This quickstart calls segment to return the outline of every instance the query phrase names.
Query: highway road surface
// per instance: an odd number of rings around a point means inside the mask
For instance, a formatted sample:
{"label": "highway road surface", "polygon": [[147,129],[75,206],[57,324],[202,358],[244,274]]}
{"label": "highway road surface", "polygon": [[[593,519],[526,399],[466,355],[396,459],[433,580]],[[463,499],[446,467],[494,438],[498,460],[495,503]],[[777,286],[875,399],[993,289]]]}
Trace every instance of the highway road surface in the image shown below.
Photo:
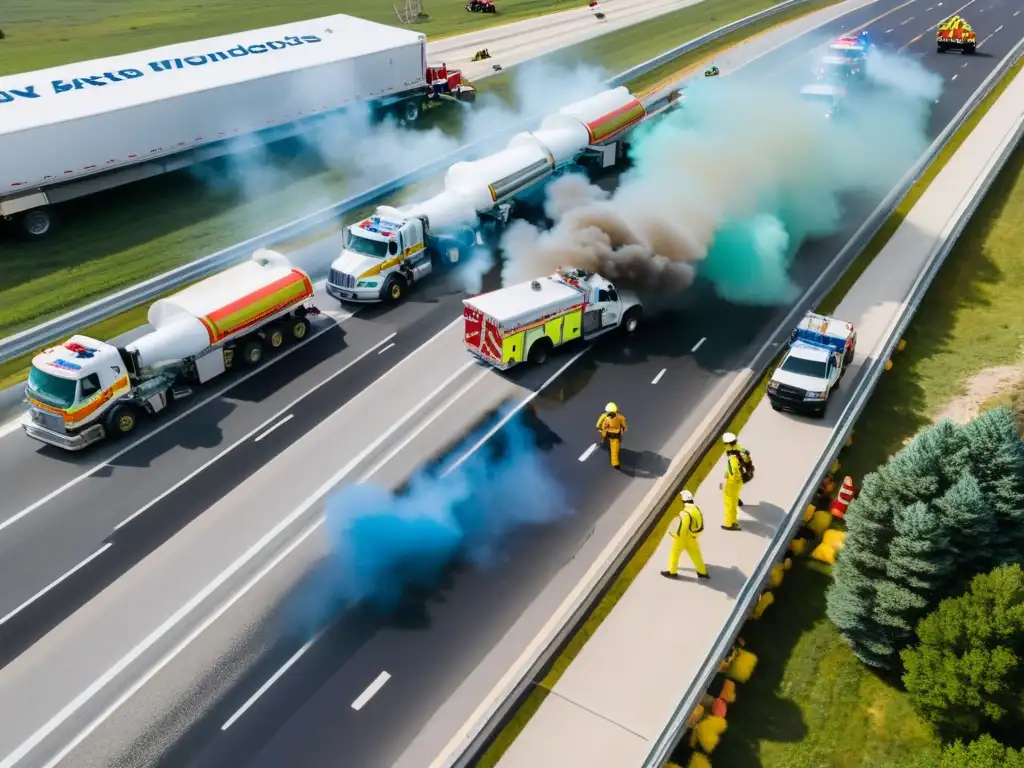
{"label": "highway road surface", "polygon": [[[684,312],[663,317],[626,347],[601,343],[565,369],[526,409],[549,467],[564,481],[577,514],[520,542],[500,568],[454,574],[441,599],[397,623],[349,613],[304,651],[309,636],[281,629],[294,601],[287,597],[324,551],[321,536],[303,539],[274,570],[76,747],[66,765],[225,765],[281,765],[335,765],[340,754],[352,765],[427,765],[558,603],[703,415],[704,407],[755,354],[791,309],[731,308],[698,289]],[[215,396],[175,422],[157,422],[143,442],[76,458],[39,449],[18,433],[0,439],[0,468],[18,479],[0,499],[0,614],[9,613],[91,556],[95,557],[4,623],[0,699],[9,705],[25,697],[23,685],[48,692],[0,727],[2,753],[14,749],[68,690],[86,689],[75,673],[49,663],[80,638],[82,656],[116,658],[122,639],[88,635],[87,612],[115,611],[118,589],[140,601],[149,582],[154,614],[191,580],[204,577],[211,551],[184,548],[177,562],[166,555],[180,541],[205,534],[205,550],[228,549],[227,539],[210,539],[215,525],[242,538],[245,525],[281,519],[374,438],[374,408],[396,424],[393,403],[416,405],[444,373],[456,373],[458,293],[440,284],[430,294],[389,313],[361,312],[221,396]],[[970,18],[985,38],[982,18],[992,31],[977,58],[928,56],[928,65],[948,78],[948,88],[934,107],[930,130],[937,134],[1012,42],[1024,34],[1024,22],[1006,0],[973,2]],[[874,39],[926,56],[934,49],[928,30],[946,11],[923,0],[901,3],[879,0],[825,27],[829,35],[869,23]],[[446,402],[465,424],[503,403],[520,403],[573,358],[557,357],[522,380],[460,371]],[[625,474],[610,473],[599,452],[589,452],[592,422],[607,399],[617,399],[631,419]],[[355,463],[364,474],[381,462],[379,481],[399,485],[424,457],[443,447],[442,430],[425,427],[391,457],[384,447]],[[825,270],[875,201],[860,200],[851,208],[843,234],[805,248],[796,261],[796,281],[808,286]],[[799,38],[759,60],[764,67],[810,66]],[[131,572],[30,650],[21,653],[131,567]],[[257,692],[259,696],[237,719],[232,716]],[[718,62],[738,67],[739,52]],[[442,349],[447,370],[430,352]],[[97,638],[97,648],[84,646],[86,635]],[[45,675],[64,677],[44,686]]]}

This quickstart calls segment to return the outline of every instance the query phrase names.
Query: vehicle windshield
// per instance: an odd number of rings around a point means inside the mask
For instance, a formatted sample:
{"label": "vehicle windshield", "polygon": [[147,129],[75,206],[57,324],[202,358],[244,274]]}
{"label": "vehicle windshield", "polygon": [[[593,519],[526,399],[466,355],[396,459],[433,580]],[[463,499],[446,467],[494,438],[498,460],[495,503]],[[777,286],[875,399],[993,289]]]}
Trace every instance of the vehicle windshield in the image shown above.
{"label": "vehicle windshield", "polygon": [[51,406],[61,408],[67,408],[74,404],[77,388],[77,381],[57,377],[42,371],[33,366],[30,370],[28,381],[28,389],[37,399]]}
{"label": "vehicle windshield", "polygon": [[784,371],[793,373],[799,375],[812,377],[820,379],[825,379],[827,375],[827,366],[826,362],[818,360],[810,360],[790,355],[786,357],[780,367]]}
{"label": "vehicle windshield", "polygon": [[376,258],[383,259],[387,256],[388,243],[385,241],[374,240],[361,236],[351,229],[348,234],[346,248],[351,251],[364,255]]}

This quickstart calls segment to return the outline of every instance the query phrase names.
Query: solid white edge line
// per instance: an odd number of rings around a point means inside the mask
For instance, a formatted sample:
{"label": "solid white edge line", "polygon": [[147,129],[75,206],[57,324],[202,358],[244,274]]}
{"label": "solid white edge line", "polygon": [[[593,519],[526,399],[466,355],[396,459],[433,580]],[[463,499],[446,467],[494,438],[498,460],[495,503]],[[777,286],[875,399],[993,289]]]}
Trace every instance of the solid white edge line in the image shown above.
{"label": "solid white edge line", "polygon": [[261,441],[277,429],[294,418],[294,414],[289,414],[282,419],[268,428],[262,433],[255,437],[254,442],[259,442]]}
{"label": "solid white edge line", "polygon": [[589,345],[572,357],[539,387],[526,397],[454,463],[441,473],[440,477],[445,478],[470,458],[527,405],[556,380],[571,366],[590,349]]}
{"label": "solid white edge line", "polygon": [[[365,483],[383,467],[387,465],[392,460],[455,403],[457,402],[483,379],[493,372],[488,368],[481,371],[479,375],[473,378],[462,387],[456,394],[438,409],[422,424],[403,439],[395,448],[390,451],[368,471],[359,478],[358,483]],[[463,366],[438,389],[438,394],[445,389],[470,366]]]}
{"label": "solid white edge line", "polygon": [[258,367],[226,385],[173,418],[160,424],[152,430],[80,475],[65,483],[14,515],[0,522],[0,532],[14,524],[66,491],[70,489],[105,467],[110,466],[119,458],[140,445],[223,395],[314,340],[320,336],[336,328],[344,321],[355,315],[355,310],[340,319],[334,324],[320,329],[305,339],[290,346],[279,354],[274,356]]}
{"label": "solid white edge line", "polygon": [[382,671],[378,676],[351,705],[352,710],[360,711],[372,698],[389,680],[391,676],[386,671]]}
{"label": "solid white edge line", "polygon": [[390,349],[395,346],[394,343],[391,343],[386,346],[378,352],[378,355],[382,354]]}
{"label": "solid white edge line", "polygon": [[696,353],[705,342],[707,340],[706,337],[702,337],[691,349],[691,353]]}
{"label": "solid white edge line", "polygon": [[[425,405],[439,393],[440,388],[423,399],[402,418],[324,483],[296,509],[265,534],[244,553],[102,675],[39,728],[0,763],[0,768],[12,768],[99,692],[168,633],[273,542],[317,502],[406,424]],[[184,639],[132,684],[118,699],[95,718],[43,768],[54,768],[98,727],[165,667],[304,541],[324,522],[321,515],[265,567],[201,623]],[[422,349],[463,319],[461,315],[418,349]],[[384,375],[391,375],[410,359],[411,354],[400,361]],[[476,362],[471,360],[462,369],[468,368]]]}
{"label": "solid white edge line", "polygon": [[22,416],[19,416],[0,426],[0,438],[2,438],[17,431],[21,426]]}
{"label": "solid white edge line", "polygon": [[303,400],[325,385],[339,376],[374,352],[377,348],[396,336],[392,333],[336,371],[250,431],[241,438],[233,443],[154,498],[116,525],[113,530],[118,531],[207,469],[222,458],[263,430],[297,405]]}
{"label": "solid white edge line", "polygon": [[592,443],[579,457],[579,462],[585,462],[592,454],[598,447],[596,443]]}
{"label": "solid white edge line", "polygon": [[0,618],[0,627],[23,610],[30,605],[104,553],[106,551],[113,546],[113,542],[108,542],[100,548],[42,589],[2,618]]}
{"label": "solid white edge line", "polygon": [[654,378],[651,383],[652,385],[656,385],[661,379],[668,370],[664,368],[659,371],[659,372]]}
{"label": "solid white edge line", "polygon": [[308,651],[323,634],[323,629],[308,641],[283,664],[222,726],[220,730],[225,731],[233,724],[279,679]]}

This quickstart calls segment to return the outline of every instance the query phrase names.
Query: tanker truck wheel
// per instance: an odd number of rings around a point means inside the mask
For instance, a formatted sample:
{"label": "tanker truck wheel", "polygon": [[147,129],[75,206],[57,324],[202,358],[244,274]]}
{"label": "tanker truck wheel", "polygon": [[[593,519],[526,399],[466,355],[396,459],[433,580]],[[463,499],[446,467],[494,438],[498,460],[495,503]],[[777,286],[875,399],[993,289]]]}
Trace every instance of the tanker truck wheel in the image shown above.
{"label": "tanker truck wheel", "polygon": [[262,343],[257,339],[246,342],[242,348],[242,356],[246,364],[251,367],[258,365],[262,361],[264,352]]}
{"label": "tanker truck wheel", "polygon": [[133,432],[137,424],[137,411],[133,406],[126,404],[119,404],[110,411],[107,417],[105,426],[108,434],[115,437],[123,437]]}
{"label": "tanker truck wheel", "polygon": [[400,303],[404,299],[408,285],[407,279],[400,275],[394,275],[385,283],[383,294],[386,301],[392,304]]}
{"label": "tanker truck wheel", "polygon": [[290,328],[292,337],[296,340],[302,340],[307,336],[310,329],[310,321],[303,317],[301,318],[294,318],[291,322]]}
{"label": "tanker truck wheel", "polygon": [[18,221],[22,233],[25,238],[32,240],[44,238],[50,233],[53,227],[53,218],[51,212],[41,209],[36,209],[25,212],[21,215]]}
{"label": "tanker truck wheel", "polygon": [[280,348],[284,345],[286,337],[285,334],[285,329],[279,325],[273,325],[266,331],[266,340],[270,347],[275,350]]}
{"label": "tanker truck wheel", "polygon": [[547,338],[538,338],[531,346],[527,355],[527,359],[530,364],[537,365],[541,365],[547,360],[549,355],[553,348],[551,340]]}
{"label": "tanker truck wheel", "polygon": [[421,113],[421,107],[419,102],[415,99],[408,99],[403,101],[399,110],[400,123],[404,125],[413,124],[417,122]]}

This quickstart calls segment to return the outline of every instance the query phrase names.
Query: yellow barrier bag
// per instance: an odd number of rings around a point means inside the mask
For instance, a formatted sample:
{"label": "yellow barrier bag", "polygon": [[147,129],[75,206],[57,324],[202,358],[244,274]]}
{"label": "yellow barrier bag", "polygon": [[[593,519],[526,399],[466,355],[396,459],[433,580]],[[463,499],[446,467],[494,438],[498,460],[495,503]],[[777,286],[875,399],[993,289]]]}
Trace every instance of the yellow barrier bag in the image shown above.
{"label": "yellow barrier bag", "polygon": [[823,563],[831,565],[835,563],[836,557],[836,553],[833,548],[823,543],[818,545],[811,554],[811,557]]}
{"label": "yellow barrier bag", "polygon": [[832,521],[832,515],[827,511],[823,510],[819,510],[814,513],[812,520],[808,523],[808,527],[813,531],[815,535],[819,537],[823,535],[825,531],[829,529]]}
{"label": "yellow barrier bag", "polygon": [[715,716],[709,716],[696,726],[694,730],[697,736],[697,742],[702,750],[707,754],[711,754],[720,742],[721,736],[727,729],[727,723],[724,718]]}
{"label": "yellow barrier bag", "polygon": [[727,677],[737,682],[744,683],[749,680],[757,664],[757,655],[744,650],[740,650],[726,672]]}
{"label": "yellow barrier bag", "polygon": [[711,761],[706,756],[699,753],[693,753],[688,764],[688,768],[712,768]]}
{"label": "yellow barrier bag", "polygon": [[734,681],[726,679],[723,683],[720,695],[721,699],[730,704],[735,703],[736,701],[736,687]]}
{"label": "yellow barrier bag", "polygon": [[751,614],[751,619],[756,620],[760,618],[767,609],[774,601],[774,597],[771,591],[767,591],[761,596]]}
{"label": "yellow barrier bag", "polygon": [[789,548],[790,552],[795,555],[802,555],[806,551],[807,541],[802,538],[797,538],[792,541]]}
{"label": "yellow barrier bag", "polygon": [[845,532],[837,529],[829,529],[823,534],[822,545],[828,546],[837,551],[838,552],[845,545]]}
{"label": "yellow barrier bag", "polygon": [[691,714],[688,723],[688,727],[692,728],[703,718],[705,711],[703,706],[698,704],[697,706]]}
{"label": "yellow barrier bag", "polygon": [[808,505],[803,514],[803,522],[808,523],[812,518],[816,510],[815,506],[813,505]]}
{"label": "yellow barrier bag", "polygon": [[785,565],[779,562],[771,566],[771,582],[772,590],[782,586],[782,578],[785,572]]}

